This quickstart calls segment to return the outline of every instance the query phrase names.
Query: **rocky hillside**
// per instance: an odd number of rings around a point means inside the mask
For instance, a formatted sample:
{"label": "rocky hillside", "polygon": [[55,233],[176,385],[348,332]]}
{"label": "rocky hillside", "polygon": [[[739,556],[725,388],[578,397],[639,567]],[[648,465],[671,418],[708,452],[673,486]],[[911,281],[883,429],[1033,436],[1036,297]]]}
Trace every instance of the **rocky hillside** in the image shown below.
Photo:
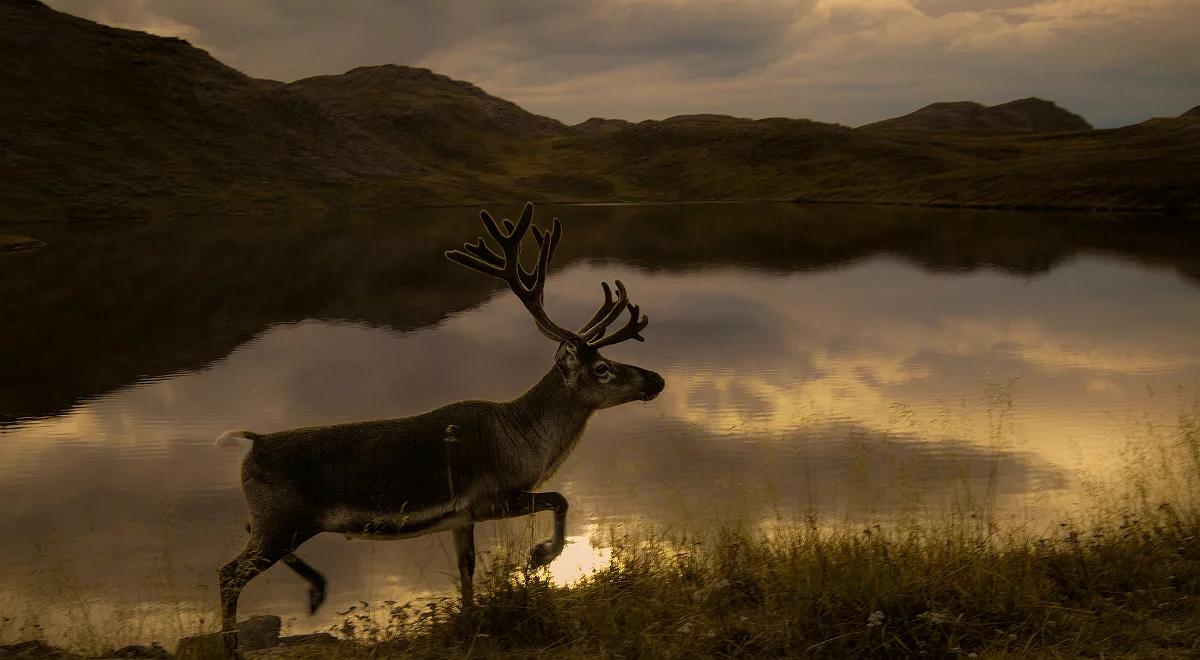
{"label": "rocky hillside", "polygon": [[973,103],[935,104],[910,115],[856,129],[798,119],[746,119],[708,114],[634,123],[596,118],[571,127],[527,111],[476,87],[423,69],[386,65],[284,83],[252,79],[180,40],[103,26],[50,9],[35,0],[1,0],[0,5],[0,126],[0,224],[105,217],[120,218],[358,206],[444,205],[536,199],[547,201],[802,200],[1031,207],[1182,209],[1200,205],[1200,127],[1188,119],[1157,120],[1117,130],[1091,131],[1085,121],[1048,101],[1027,99],[988,108]]}
{"label": "rocky hillside", "polygon": [[1200,118],[1200,105],[1199,105],[1187,111],[1182,114],[1181,117],[1188,118]]}
{"label": "rocky hillside", "polygon": [[287,89],[311,101],[334,116],[347,120],[403,152],[428,158],[445,159],[476,167],[488,166],[505,157],[504,147],[564,134],[567,128],[558,121],[530,113],[510,102],[487,94],[474,85],[422,69],[395,65],[359,67],[343,74],[311,77],[287,85]]}
{"label": "rocky hillside", "polygon": [[907,115],[880,121],[859,127],[864,130],[890,130],[999,133],[1061,132],[1090,130],[1092,126],[1081,117],[1049,101],[1037,98],[1026,98],[992,106],[967,101],[934,103]]}

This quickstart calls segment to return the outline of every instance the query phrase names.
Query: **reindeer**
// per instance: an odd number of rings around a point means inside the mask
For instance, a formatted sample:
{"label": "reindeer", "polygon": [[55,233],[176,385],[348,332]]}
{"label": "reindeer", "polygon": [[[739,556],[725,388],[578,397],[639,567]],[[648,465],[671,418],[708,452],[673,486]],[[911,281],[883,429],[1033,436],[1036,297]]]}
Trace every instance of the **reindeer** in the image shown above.
{"label": "reindeer", "polygon": [[[479,213],[487,232],[501,248],[497,254],[482,237],[444,255],[460,265],[505,281],[530,313],[540,333],[559,344],[552,367],[532,388],[511,402],[461,401],[412,417],[287,430],[264,434],[232,430],[218,437],[217,445],[231,445],[241,438],[253,443],[242,464],[241,480],[250,515],[249,539],[239,555],[219,569],[222,631],[234,632],[239,594],[250,580],[280,560],[309,583],[309,610],[314,613],[325,599],[325,578],[293,553],[306,541],[322,531],[369,539],[402,539],[444,530],[453,531],[463,607],[473,604],[472,583],[475,565],[474,530],[475,523],[553,511],[554,536],[532,547],[529,562],[534,569],[548,564],[563,551],[568,503],[560,493],[534,491],[552,475],[575,446],[594,411],[637,400],[652,401],[664,388],[664,379],[655,372],[604,358],[598,350],[631,339],[639,340],[649,320],[629,300],[624,284],[616,280],[616,298],[603,282],[604,301],[592,318],[575,332],[553,322],[543,308],[543,291],[549,265],[561,236],[561,223],[555,217],[548,231],[532,225],[533,205],[527,202],[516,224],[504,219],[502,228],[486,210]],[[540,251],[532,272],[520,265],[521,242],[531,227]],[[606,329],[627,310],[630,318],[622,328],[605,337]]]}

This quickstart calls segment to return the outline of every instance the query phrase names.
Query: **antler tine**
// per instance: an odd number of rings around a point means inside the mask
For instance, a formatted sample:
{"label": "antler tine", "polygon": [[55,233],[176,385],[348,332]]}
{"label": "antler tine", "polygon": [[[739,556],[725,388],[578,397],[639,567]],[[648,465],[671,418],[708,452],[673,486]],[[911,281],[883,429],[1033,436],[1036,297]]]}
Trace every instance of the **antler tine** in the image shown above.
{"label": "antler tine", "polygon": [[606,283],[602,283],[605,295],[605,301],[597,311],[590,321],[581,328],[578,332],[585,342],[589,342],[602,336],[608,325],[615,321],[629,304],[627,292],[621,280],[614,280],[618,291],[615,301],[611,296],[610,290]]}
{"label": "antler tine", "polygon": [[589,321],[586,322],[577,332],[582,336],[588,333],[603,316],[607,314],[609,307],[614,303],[611,294],[611,290],[607,282],[603,281],[601,283],[604,294],[605,301]]}
{"label": "antler tine", "polygon": [[492,264],[483,257],[458,250],[450,250],[443,253],[447,258],[463,266],[494,277],[500,278],[504,279],[504,270],[502,264]]}
{"label": "antler tine", "polygon": [[533,273],[533,283],[532,290],[537,296],[539,304],[542,300],[545,282],[548,272],[552,249],[557,239],[553,234],[561,227],[556,225],[545,232],[534,226],[535,237],[540,237],[538,259],[535,265]]}
{"label": "antler tine", "polygon": [[641,315],[639,306],[631,304],[627,307],[630,313],[630,319],[621,329],[609,336],[589,341],[587,345],[595,350],[631,339],[639,341],[645,341],[640,332],[650,323],[647,315]]}
{"label": "antler tine", "polygon": [[557,247],[558,241],[561,235],[561,221],[555,216],[552,221],[551,229],[547,231],[542,231],[534,224],[534,238],[540,248],[548,233],[553,240],[552,240],[548,258],[552,260]]}
{"label": "antler tine", "polygon": [[509,236],[505,232],[501,230],[499,226],[489,212],[485,210],[480,210],[480,217],[488,233],[503,249],[508,241]]}
{"label": "antler tine", "polygon": [[[507,219],[502,220],[505,233],[500,233],[500,229],[489,215],[485,220],[485,225],[490,221],[489,231],[501,245],[504,252],[504,258],[506,266],[510,273],[514,277],[528,290],[533,288],[535,284],[536,266],[534,272],[526,271],[520,263],[521,244],[532,223],[533,208],[532,204],[527,202],[516,224]],[[482,210],[481,217],[487,212]]]}
{"label": "antler tine", "polygon": [[477,237],[476,243],[464,243],[464,249],[471,254],[483,261],[498,268],[504,268],[504,263],[503,258],[491,250],[482,237]]}
{"label": "antler tine", "polygon": [[531,203],[527,203],[516,225],[507,219],[502,221],[507,234],[502,245],[505,251],[505,264],[508,274],[516,279],[524,288],[524,293],[538,293],[538,280],[537,276],[540,265],[541,257],[539,249],[539,257],[532,271],[528,271],[520,264],[521,243],[532,226],[535,236],[539,231],[532,223],[533,208]]}

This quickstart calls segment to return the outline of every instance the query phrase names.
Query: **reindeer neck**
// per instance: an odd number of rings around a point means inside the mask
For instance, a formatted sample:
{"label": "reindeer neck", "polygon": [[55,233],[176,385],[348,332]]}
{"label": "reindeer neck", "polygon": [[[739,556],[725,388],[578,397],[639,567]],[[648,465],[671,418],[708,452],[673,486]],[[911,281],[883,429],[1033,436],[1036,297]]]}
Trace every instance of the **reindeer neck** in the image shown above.
{"label": "reindeer neck", "polygon": [[582,432],[594,408],[580,399],[574,392],[566,387],[557,367],[553,367],[542,379],[525,393],[508,404],[509,418],[514,430],[552,455],[569,450]]}

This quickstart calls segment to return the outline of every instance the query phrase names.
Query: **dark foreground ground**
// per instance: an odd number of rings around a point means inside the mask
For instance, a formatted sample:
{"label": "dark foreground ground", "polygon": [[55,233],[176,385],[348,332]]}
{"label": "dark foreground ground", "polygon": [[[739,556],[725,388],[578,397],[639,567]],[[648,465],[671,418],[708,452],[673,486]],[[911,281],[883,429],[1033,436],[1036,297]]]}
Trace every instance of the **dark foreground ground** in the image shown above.
{"label": "dark foreground ground", "polygon": [[[1021,539],[988,532],[984,524],[885,532],[869,529],[831,533],[801,528],[766,537],[732,531],[691,543],[663,538],[618,539],[613,566],[572,587],[551,586],[540,576],[500,567],[484,582],[477,607],[464,613],[452,599],[419,605],[383,604],[369,611],[350,612],[336,638],[326,635],[285,639],[284,644],[244,653],[249,658],[513,657],[1077,657],[1196,657],[1200,652],[1200,524],[1194,510],[1183,512],[1165,503],[1149,511],[1121,513],[1104,525],[1067,529],[1050,539]],[[32,643],[0,650],[0,658],[73,656],[46,646]],[[146,647],[121,649],[122,657],[168,657],[164,650]]]}

